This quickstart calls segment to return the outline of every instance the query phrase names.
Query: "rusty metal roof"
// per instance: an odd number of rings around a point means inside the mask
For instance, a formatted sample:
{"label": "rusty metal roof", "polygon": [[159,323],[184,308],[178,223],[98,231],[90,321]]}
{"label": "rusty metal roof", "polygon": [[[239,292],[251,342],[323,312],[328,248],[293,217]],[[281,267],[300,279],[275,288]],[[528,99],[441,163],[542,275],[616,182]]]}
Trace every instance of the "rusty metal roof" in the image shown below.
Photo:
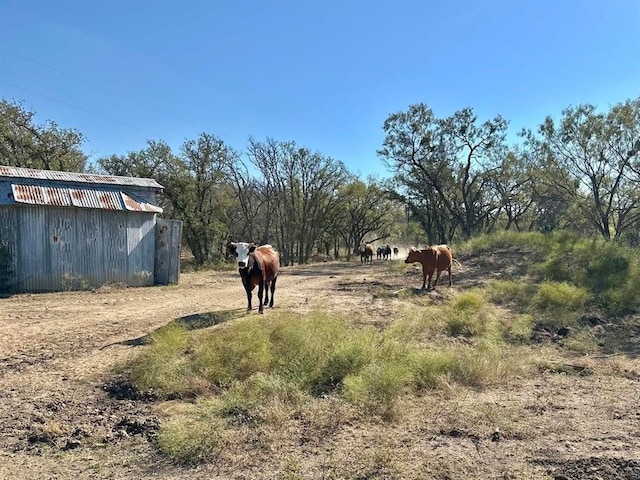
{"label": "rusty metal roof", "polygon": [[15,203],[49,206],[68,207],[91,208],[109,210],[162,213],[162,208],[143,201],[118,190],[72,188],[19,184],[11,184],[11,190]]}
{"label": "rusty metal roof", "polygon": [[61,182],[70,182],[109,185],[121,185],[161,189],[164,187],[154,180],[155,179],[92,174],[33,169],[0,165],[0,177],[14,178],[19,179],[30,179],[47,180]]}

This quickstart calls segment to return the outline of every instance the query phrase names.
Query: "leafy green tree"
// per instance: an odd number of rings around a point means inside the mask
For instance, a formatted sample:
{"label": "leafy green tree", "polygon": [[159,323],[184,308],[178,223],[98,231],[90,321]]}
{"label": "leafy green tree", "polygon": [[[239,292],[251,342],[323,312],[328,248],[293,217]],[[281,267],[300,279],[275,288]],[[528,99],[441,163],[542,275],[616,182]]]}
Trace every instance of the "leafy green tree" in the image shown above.
{"label": "leafy green tree", "polygon": [[149,141],[145,149],[122,156],[107,157],[97,160],[100,167],[109,174],[154,178],[164,186],[164,198],[161,202],[167,216],[183,221],[183,240],[194,256],[196,265],[202,265],[208,262],[219,260],[224,256],[223,246],[232,226],[240,221],[238,201],[234,190],[230,172],[234,169],[238,161],[238,154],[213,135],[203,133],[195,140],[188,140],[183,144],[179,155],[174,154],[166,143]]}
{"label": "leafy green tree", "polygon": [[[434,217],[420,222],[431,226],[428,235],[451,233],[458,227],[465,239],[485,227],[492,212],[499,208],[490,190],[493,175],[498,168],[499,154],[502,150],[507,126],[506,120],[499,116],[480,124],[472,109],[465,108],[444,119],[437,119],[430,108],[425,103],[411,105],[407,112],[394,113],[388,117],[383,126],[386,134],[382,149],[378,153],[395,172],[397,182],[407,190],[406,198],[411,204],[416,215],[424,215],[425,210],[443,209],[456,227],[448,228],[444,225],[433,226],[433,221],[446,221]],[[439,241],[451,240],[439,237]]]}
{"label": "leafy green tree", "polygon": [[491,184],[492,190],[496,193],[500,216],[506,217],[503,223],[504,230],[508,230],[514,227],[517,231],[528,230],[532,218],[535,205],[533,192],[535,175],[531,164],[527,156],[516,150],[512,149],[504,154],[498,168],[492,176]]}
{"label": "leafy green tree", "polygon": [[530,145],[542,152],[541,162],[549,172],[566,171],[567,175],[546,175],[552,188],[570,197],[577,214],[587,219],[598,234],[606,239],[617,238],[636,228],[640,219],[640,178],[637,167],[640,148],[640,98],[614,106],[606,113],[598,113],[595,106],[587,104],[564,109],[559,123],[548,116],[535,135],[530,130],[524,133]]}
{"label": "leafy green tree", "polygon": [[25,109],[21,103],[0,99],[0,164],[19,167],[76,172],[84,172],[87,158],[80,148],[85,139],[78,130],[61,128],[54,121],[48,121],[42,124],[33,123],[35,112],[31,112]]}
{"label": "leafy green tree", "polygon": [[197,265],[201,265],[209,261],[221,259],[224,253],[222,249],[229,232],[229,226],[238,221],[239,205],[229,178],[229,172],[238,160],[238,154],[220,139],[212,135],[202,133],[197,140],[188,140],[182,145],[181,154],[183,168],[176,172],[175,179],[179,193],[172,201],[175,210],[184,224],[184,238],[194,256]]}

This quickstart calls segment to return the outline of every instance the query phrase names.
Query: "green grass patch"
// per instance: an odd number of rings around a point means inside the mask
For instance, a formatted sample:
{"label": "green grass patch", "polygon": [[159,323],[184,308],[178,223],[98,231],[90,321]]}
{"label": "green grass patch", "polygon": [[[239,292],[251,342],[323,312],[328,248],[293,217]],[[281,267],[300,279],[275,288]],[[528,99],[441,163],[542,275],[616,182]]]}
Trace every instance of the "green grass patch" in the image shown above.
{"label": "green grass patch", "polygon": [[537,232],[498,231],[490,234],[479,235],[470,239],[464,243],[455,246],[454,252],[460,255],[476,255],[502,248],[506,248],[515,246],[532,248],[533,251],[543,253],[549,246],[552,241],[550,236]]}
{"label": "green grass patch", "polygon": [[[492,308],[477,290],[461,296],[446,309],[446,315],[485,319],[494,327],[484,329],[472,342],[457,342],[427,349],[413,335],[427,327],[425,317],[415,322],[403,316],[384,331],[353,325],[347,320],[320,311],[302,316],[283,311],[267,319],[248,318],[207,330],[188,330],[174,323],[153,333],[146,350],[130,364],[131,379],[139,390],[152,390],[162,398],[197,398],[161,426],[156,442],[160,451],[177,463],[195,463],[215,459],[234,428],[260,429],[267,425],[282,428],[294,419],[314,418],[313,412],[326,411],[328,405],[334,405],[336,418],[314,422],[310,429],[333,432],[347,417],[354,418],[347,405],[364,417],[376,416],[388,422],[398,416],[398,400],[408,393],[435,388],[453,382],[463,385],[483,386],[506,380],[514,372],[512,351],[490,332],[500,324],[488,313]],[[443,330],[449,324],[445,321],[440,324]]]}
{"label": "green grass patch", "polygon": [[193,351],[190,360],[193,371],[207,382],[216,387],[226,387],[235,381],[247,379],[257,372],[268,372],[273,361],[272,350],[272,345],[269,338],[269,328],[257,319],[249,318],[227,328],[209,331],[197,338],[193,345]]}
{"label": "green grass patch", "polygon": [[149,340],[150,347],[132,362],[131,369],[131,380],[139,391],[151,391],[160,396],[188,395],[193,389],[194,385],[189,381],[190,376],[190,366],[186,352],[190,339],[188,331],[180,325],[171,324],[152,333]]}
{"label": "green grass patch", "polygon": [[527,312],[532,298],[535,294],[537,290],[537,286],[523,280],[511,279],[509,280],[493,280],[488,282],[483,288],[488,300],[495,304],[510,307],[520,312]]}
{"label": "green grass patch", "polygon": [[578,318],[584,313],[585,306],[591,297],[590,293],[584,288],[580,287],[564,282],[545,282],[539,286],[537,292],[532,299],[532,309],[536,317],[536,323],[555,329],[565,326],[574,326]]}

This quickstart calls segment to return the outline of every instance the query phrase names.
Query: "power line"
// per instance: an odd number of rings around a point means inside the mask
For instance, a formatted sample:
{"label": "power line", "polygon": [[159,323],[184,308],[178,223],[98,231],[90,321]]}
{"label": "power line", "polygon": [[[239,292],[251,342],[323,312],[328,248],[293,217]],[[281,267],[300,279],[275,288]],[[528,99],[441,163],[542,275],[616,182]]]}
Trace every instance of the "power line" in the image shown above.
{"label": "power line", "polygon": [[111,118],[95,112],[86,109],[81,107],[76,106],[64,101],[59,100],[54,98],[13,84],[0,79],[0,83],[16,89],[21,90],[40,97],[47,99],[89,114],[123,125],[129,128],[135,129],[159,138],[160,136],[154,133],[139,127],[134,126],[121,121],[116,119]]}
{"label": "power line", "polygon": [[164,110],[137,100],[136,99],[120,93],[96,83],[87,80],[74,74],[65,71],[18,53],[12,51],[0,46],[0,50],[22,59],[26,60],[42,67],[50,69],[59,73],[70,77],[76,80],[105,91],[109,93],[120,97],[128,101],[135,103],[144,107],[152,109],[165,115],[179,120],[189,124],[194,125],[191,121]]}

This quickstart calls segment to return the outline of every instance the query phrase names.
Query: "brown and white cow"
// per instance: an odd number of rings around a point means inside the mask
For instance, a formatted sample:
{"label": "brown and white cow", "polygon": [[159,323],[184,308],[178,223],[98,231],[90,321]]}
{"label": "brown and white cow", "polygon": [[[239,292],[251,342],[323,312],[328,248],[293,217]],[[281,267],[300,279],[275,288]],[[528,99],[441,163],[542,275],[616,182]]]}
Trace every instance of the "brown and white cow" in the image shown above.
{"label": "brown and white cow", "polygon": [[426,285],[428,290],[432,289],[432,277],[435,271],[436,275],[433,285],[434,289],[440,277],[441,271],[447,270],[449,275],[449,286],[452,287],[451,269],[453,258],[452,250],[449,245],[442,245],[430,246],[424,249],[419,250],[415,248],[410,248],[407,258],[405,259],[405,263],[419,263],[422,265],[423,279],[422,291]]}
{"label": "brown and white cow", "polygon": [[[239,242],[228,242],[227,247],[228,253],[236,257],[240,275],[247,295],[248,310],[252,310],[252,291],[258,285],[259,313],[263,313],[263,306],[268,303],[269,307],[273,307],[274,301],[274,295],[279,267],[279,253],[270,245],[257,246],[253,243]],[[271,295],[269,298],[269,289]]]}

